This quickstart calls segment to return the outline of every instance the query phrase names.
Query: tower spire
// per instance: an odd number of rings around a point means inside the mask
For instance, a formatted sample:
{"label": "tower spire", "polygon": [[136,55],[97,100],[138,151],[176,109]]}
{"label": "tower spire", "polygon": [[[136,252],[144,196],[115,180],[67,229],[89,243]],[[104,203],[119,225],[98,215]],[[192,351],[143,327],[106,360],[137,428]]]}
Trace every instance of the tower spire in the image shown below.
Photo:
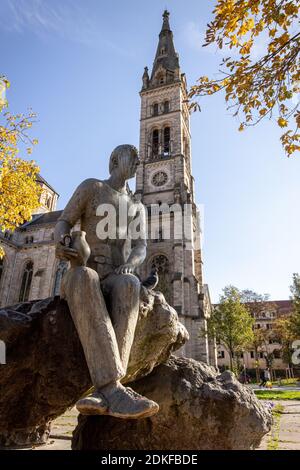
{"label": "tower spire", "polygon": [[[170,27],[169,18],[170,14],[166,9],[163,13],[163,22],[161,30],[159,34],[159,40],[153,66],[151,76],[148,82],[148,86],[152,87],[176,81],[180,79],[180,74],[178,54],[176,53],[173,40],[173,34]],[[143,76],[143,89],[145,89],[145,76]]]}

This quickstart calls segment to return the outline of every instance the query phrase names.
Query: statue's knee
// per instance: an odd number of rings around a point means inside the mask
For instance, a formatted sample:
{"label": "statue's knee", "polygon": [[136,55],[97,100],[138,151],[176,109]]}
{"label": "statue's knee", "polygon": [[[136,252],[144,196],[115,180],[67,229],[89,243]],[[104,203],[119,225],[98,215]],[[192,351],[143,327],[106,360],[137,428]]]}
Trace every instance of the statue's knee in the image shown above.
{"label": "statue's knee", "polygon": [[71,269],[66,273],[71,281],[76,284],[83,285],[90,282],[98,282],[99,278],[98,273],[94,270],[88,267],[84,266],[78,266],[78,267]]}
{"label": "statue's knee", "polygon": [[127,291],[139,293],[140,289],[140,282],[138,278],[135,275],[131,274],[122,274],[119,279],[119,288],[120,288],[126,292]]}

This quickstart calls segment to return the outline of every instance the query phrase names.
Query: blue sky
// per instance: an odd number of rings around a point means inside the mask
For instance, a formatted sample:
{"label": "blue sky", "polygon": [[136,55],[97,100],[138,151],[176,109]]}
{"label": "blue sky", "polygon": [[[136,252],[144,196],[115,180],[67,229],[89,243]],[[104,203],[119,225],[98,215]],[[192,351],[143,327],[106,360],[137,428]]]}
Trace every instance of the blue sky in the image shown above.
{"label": "blue sky", "polygon": [[[132,143],[138,146],[141,78],[145,64],[151,67],[161,26],[161,15],[165,7],[169,10],[176,48],[180,55],[181,70],[186,73],[189,86],[193,84],[198,76],[216,74],[221,55],[213,48],[202,48],[201,44],[213,4],[211,0],[182,0],[142,2],[135,0],[105,2],[100,0],[0,0],[0,16],[1,72],[12,81],[8,96],[12,112],[23,112],[30,106],[38,115],[38,123],[34,126],[33,134],[40,142],[32,154],[40,166],[42,174],[60,194],[59,208],[63,208],[76,185],[86,177],[106,178],[108,156],[113,148],[120,143]],[[222,96],[203,100],[201,113],[192,114],[192,142],[193,164],[197,202],[204,205],[204,276],[215,302],[224,285],[233,284],[240,288],[250,288],[262,293],[269,293],[272,299],[288,299],[292,273],[300,271],[300,252],[299,248],[300,228],[299,206],[300,198],[300,160],[298,155],[289,159],[285,157],[279,141],[280,132],[274,122],[268,122],[242,133],[237,132],[238,123],[226,110]]]}

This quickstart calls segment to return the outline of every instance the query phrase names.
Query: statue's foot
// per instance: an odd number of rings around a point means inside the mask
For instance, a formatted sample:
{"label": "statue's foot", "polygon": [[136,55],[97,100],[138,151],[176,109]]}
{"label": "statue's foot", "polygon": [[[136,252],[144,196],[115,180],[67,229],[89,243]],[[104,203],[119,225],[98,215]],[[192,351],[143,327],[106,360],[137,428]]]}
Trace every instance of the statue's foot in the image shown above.
{"label": "statue's foot", "polygon": [[76,403],[76,407],[79,412],[84,415],[95,415],[100,414],[98,415],[106,414],[108,408],[108,404],[106,400],[100,392],[96,391],[91,394],[91,395],[81,399]]}
{"label": "statue's foot", "polygon": [[108,403],[108,409],[104,414],[119,418],[128,419],[137,419],[149,417],[157,413],[159,409],[159,405],[155,402],[144,397],[128,387],[118,384],[119,385],[105,393],[105,397]]}

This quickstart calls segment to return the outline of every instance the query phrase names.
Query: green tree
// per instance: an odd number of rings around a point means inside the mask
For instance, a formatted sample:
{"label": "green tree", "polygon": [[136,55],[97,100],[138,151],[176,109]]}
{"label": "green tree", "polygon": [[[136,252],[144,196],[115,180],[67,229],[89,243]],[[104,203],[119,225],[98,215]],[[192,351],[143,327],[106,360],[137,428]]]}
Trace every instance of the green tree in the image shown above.
{"label": "green tree", "polygon": [[[300,150],[300,116],[298,99],[300,75],[300,43],[299,18],[300,0],[215,0],[212,20],[207,29],[205,46],[214,45],[221,49],[225,46],[229,51],[230,56],[224,58],[220,65],[220,74],[211,78],[202,75],[191,89],[189,94],[190,98],[207,96],[224,91],[227,107],[234,116],[239,116],[240,120],[239,130],[243,131],[246,127],[255,125],[267,117],[276,121],[279,127],[286,130],[281,137],[282,144],[288,156]],[[258,43],[263,52],[259,55],[252,53]],[[198,102],[191,104],[194,109],[199,108]]]}
{"label": "green tree", "polygon": [[274,324],[273,330],[276,340],[281,344],[282,358],[283,362],[285,362],[289,367],[293,367],[292,360],[292,352],[293,354],[292,344],[295,338],[294,334],[291,327],[291,317],[282,317],[277,318]]}
{"label": "green tree", "polygon": [[234,286],[228,286],[223,289],[223,294],[220,298],[220,302],[215,308],[211,317],[208,321],[207,333],[209,337],[214,338],[227,349],[230,359],[230,369],[234,370],[234,363],[237,363],[238,359],[238,354],[242,352],[253,339],[253,324],[254,322],[246,306],[242,304],[240,293]]}
{"label": "green tree", "polygon": [[298,273],[294,273],[293,276],[293,283],[290,288],[291,289],[293,306],[294,311],[290,318],[290,329],[291,333],[294,337],[294,339],[299,339],[300,337],[300,276]]}
{"label": "green tree", "polygon": [[[248,309],[254,319],[260,319],[265,313],[276,309],[276,304],[269,301],[269,294],[259,294],[251,290],[240,290],[241,300]],[[272,331],[265,328],[255,328],[254,324],[253,335],[253,340],[248,344],[248,349],[254,350],[255,362],[258,364],[259,353],[263,351],[266,364],[267,367],[271,368],[274,360],[274,355],[269,346],[269,340],[273,339],[274,335]],[[256,370],[256,379],[259,380],[259,368],[257,365]]]}
{"label": "green tree", "polygon": [[258,383],[260,378],[259,365],[259,352],[261,352],[264,348],[266,344],[266,330],[261,328],[254,328],[253,331],[253,337],[249,344],[247,349],[252,350],[253,348],[254,354],[255,364],[256,376],[256,380]]}

